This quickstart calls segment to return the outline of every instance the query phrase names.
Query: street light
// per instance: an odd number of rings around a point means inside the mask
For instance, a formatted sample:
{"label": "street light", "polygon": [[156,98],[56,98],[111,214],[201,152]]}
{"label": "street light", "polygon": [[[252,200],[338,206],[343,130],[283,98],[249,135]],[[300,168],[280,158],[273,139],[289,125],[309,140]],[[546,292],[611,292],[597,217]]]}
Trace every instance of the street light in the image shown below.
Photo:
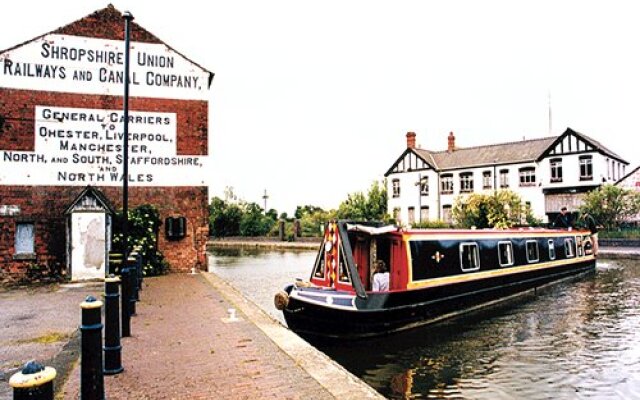
{"label": "street light", "polygon": [[421,187],[422,180],[421,173],[419,173],[418,176],[418,180],[415,184],[418,188],[418,220],[420,224],[422,222],[421,217],[421,209],[422,185]]}
{"label": "street light", "polygon": [[494,195],[496,195],[497,191],[497,181],[496,170],[497,164],[496,166],[497,160],[498,159],[494,159],[493,162],[493,181]]}
{"label": "street light", "polygon": [[124,61],[124,87],[123,110],[124,117],[123,136],[123,219],[122,223],[123,245],[122,251],[124,256],[123,260],[127,260],[128,254],[128,142],[129,108],[129,75],[130,53],[130,23],[134,18],[130,11],[126,11],[122,14],[125,21],[125,33],[124,38],[125,42]]}

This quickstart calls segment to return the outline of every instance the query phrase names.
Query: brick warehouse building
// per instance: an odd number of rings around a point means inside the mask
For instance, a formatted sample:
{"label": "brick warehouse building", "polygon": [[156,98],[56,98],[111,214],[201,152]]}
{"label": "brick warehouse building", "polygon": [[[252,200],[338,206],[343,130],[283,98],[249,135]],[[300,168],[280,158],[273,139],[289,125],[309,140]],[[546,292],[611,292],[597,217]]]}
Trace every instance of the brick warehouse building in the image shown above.
{"label": "brick warehouse building", "polygon": [[[0,282],[23,280],[31,269],[60,270],[72,278],[82,279],[84,275],[75,276],[84,266],[73,258],[78,246],[87,246],[84,250],[85,261],[91,248],[86,243],[91,240],[109,250],[111,227],[109,210],[122,209],[122,161],[124,40],[124,20],[120,12],[111,5],[77,21],[0,53]],[[185,231],[177,237],[168,238],[162,228],[158,236],[158,247],[174,270],[207,269],[206,244],[208,233],[208,188],[205,182],[208,153],[208,96],[213,74],[166,45],[154,35],[132,22],[130,31],[129,210],[141,204],[153,204],[158,208],[162,221],[175,217],[186,217]],[[69,214],[70,208],[84,192],[93,200],[95,214],[82,214],[83,208],[73,208],[78,214]],[[96,271],[105,266],[95,264]]]}

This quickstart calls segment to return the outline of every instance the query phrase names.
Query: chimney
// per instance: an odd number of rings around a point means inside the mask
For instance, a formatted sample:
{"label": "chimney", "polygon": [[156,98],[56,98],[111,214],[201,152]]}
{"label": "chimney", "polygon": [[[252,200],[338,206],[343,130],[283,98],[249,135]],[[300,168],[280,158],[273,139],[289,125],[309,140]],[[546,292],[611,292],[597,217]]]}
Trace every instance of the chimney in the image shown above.
{"label": "chimney", "polygon": [[450,132],[448,138],[448,152],[452,152],[455,151],[455,137],[453,132]]}
{"label": "chimney", "polygon": [[407,142],[407,148],[409,148],[413,149],[417,146],[415,146],[416,142],[416,134],[413,132],[407,132],[406,136]]}

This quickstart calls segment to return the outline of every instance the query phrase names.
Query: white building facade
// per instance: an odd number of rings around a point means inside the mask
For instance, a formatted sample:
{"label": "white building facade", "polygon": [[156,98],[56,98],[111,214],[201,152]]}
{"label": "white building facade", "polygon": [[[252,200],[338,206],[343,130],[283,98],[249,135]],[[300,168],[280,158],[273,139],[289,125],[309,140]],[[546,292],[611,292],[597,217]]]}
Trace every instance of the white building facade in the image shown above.
{"label": "white building facade", "polygon": [[447,151],[430,151],[416,146],[416,134],[412,132],[407,133],[407,148],[387,171],[388,209],[400,224],[406,225],[437,220],[452,222],[451,210],[458,196],[507,189],[517,193],[531,209],[534,216],[545,221],[552,220],[564,205],[571,211],[576,211],[581,204],[583,195],[605,183],[614,183],[624,176],[628,162],[599,143],[585,135],[568,128],[564,133],[558,136],[499,144],[464,148],[456,147],[454,133],[449,133]]}

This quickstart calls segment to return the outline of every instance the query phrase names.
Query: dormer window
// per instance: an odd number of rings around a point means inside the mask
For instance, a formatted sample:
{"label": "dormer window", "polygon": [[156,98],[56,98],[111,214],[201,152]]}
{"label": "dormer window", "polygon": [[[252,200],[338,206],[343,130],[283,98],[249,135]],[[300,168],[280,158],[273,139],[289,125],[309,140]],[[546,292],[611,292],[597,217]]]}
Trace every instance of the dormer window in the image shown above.
{"label": "dormer window", "polygon": [[593,173],[592,156],[579,156],[580,176],[580,180],[593,180]]}

